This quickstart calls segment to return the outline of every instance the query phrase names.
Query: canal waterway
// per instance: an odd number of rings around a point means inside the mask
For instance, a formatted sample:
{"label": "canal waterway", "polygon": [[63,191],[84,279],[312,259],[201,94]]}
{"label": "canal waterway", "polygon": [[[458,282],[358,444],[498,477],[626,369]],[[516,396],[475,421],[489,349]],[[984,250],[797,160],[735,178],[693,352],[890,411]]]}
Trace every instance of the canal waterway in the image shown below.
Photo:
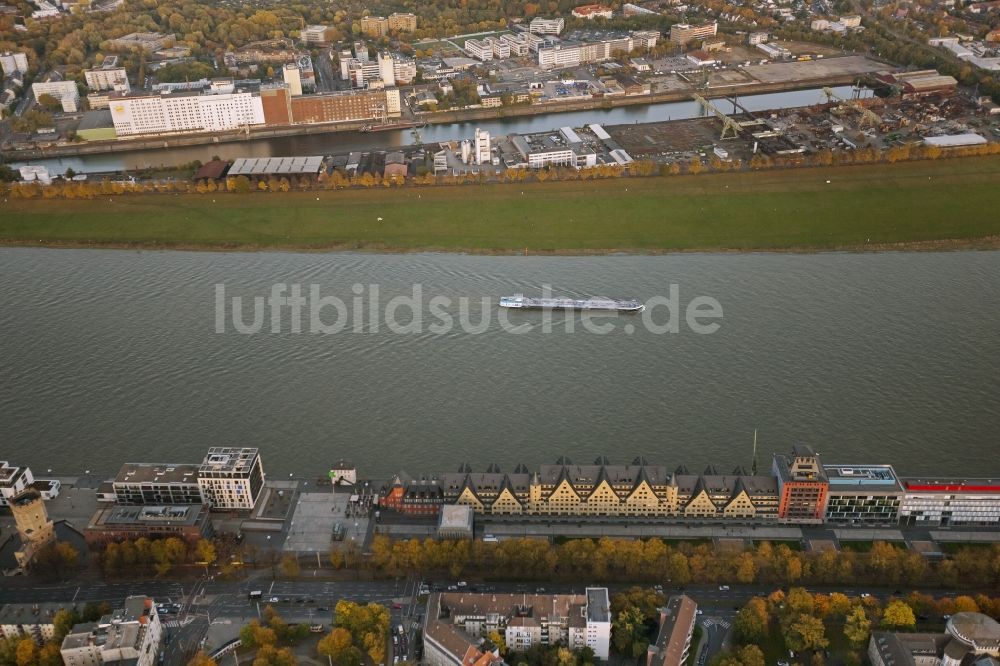
{"label": "canal waterway", "polygon": [[[771,452],[809,443],[831,463],[890,462],[906,474],[1000,476],[1000,252],[772,254],[691,254],[658,256],[540,257],[267,252],[233,253],[0,248],[0,456],[40,472],[110,474],[124,461],[197,462],[209,446],[260,446],[269,473],[317,478],[339,457],[356,461],[363,474],[382,478],[400,469],[419,475],[471,465],[537,465],[564,456],[583,463],[602,455],[623,463],[637,457],[700,471],[710,463],[725,471],[750,463],[754,428],[758,429],[761,466],[766,469]],[[235,332],[228,296],[244,297],[244,323],[251,322],[252,297],[267,297],[275,283],[313,285],[350,306],[358,295],[364,314],[375,300],[368,285],[379,285],[378,310],[421,285],[423,302],[436,295],[454,299],[445,310],[458,317],[457,298],[472,298],[471,323],[490,317],[482,331],[430,330],[429,307],[417,332],[397,333],[368,316],[360,326],[329,334],[311,333],[308,315],[297,334],[285,309],[273,334],[269,314],[255,335]],[[696,334],[682,320],[677,333],[653,333],[641,315],[609,319],[615,329],[606,334],[565,330],[566,316],[554,315],[552,332],[544,332],[541,313],[511,312],[510,323],[534,325],[528,333],[509,333],[497,319],[496,298],[514,293],[539,294],[546,283],[560,296],[668,297],[674,284],[681,313],[696,296],[714,297],[724,312],[716,333]],[[221,329],[216,317],[217,284],[226,289]],[[652,324],[665,323],[666,305],[649,309]],[[336,319],[329,307],[322,321]]]}
{"label": "canal waterway", "polygon": [[[494,135],[548,131],[565,126],[578,127],[593,123],[608,125],[643,123],[694,118],[704,115],[705,111],[694,101],[639,105],[512,118],[426,126],[415,133],[410,129],[368,133],[340,132],[197,146],[33,160],[27,163],[47,166],[52,173],[64,173],[68,167],[79,173],[95,173],[175,166],[198,160],[205,162],[216,156],[226,160],[241,157],[265,157],[338,154],[358,150],[382,149],[472,137],[476,128],[486,129]],[[738,100],[750,112],[807,106],[827,101],[821,88],[746,96]],[[833,87],[841,96],[850,97],[854,89],[850,86]],[[732,112],[732,105],[722,99],[714,101],[723,111]],[[872,91],[863,89],[862,94],[869,97]]]}

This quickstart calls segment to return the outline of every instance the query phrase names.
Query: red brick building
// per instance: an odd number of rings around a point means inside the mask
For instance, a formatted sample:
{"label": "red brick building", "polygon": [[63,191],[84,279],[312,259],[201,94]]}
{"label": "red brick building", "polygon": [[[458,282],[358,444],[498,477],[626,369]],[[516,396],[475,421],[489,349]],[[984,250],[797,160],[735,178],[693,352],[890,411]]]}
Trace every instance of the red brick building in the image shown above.
{"label": "red brick building", "polygon": [[791,455],[774,455],[773,471],[778,480],[779,507],[778,512],[778,521],[790,523],[823,523],[829,489],[829,484],[818,455],[807,445],[795,445]]}
{"label": "red brick building", "polygon": [[382,490],[379,502],[380,508],[387,509],[410,515],[437,516],[444,501],[443,492],[440,483],[435,479],[428,480],[424,479],[416,480],[401,472],[395,476]]}

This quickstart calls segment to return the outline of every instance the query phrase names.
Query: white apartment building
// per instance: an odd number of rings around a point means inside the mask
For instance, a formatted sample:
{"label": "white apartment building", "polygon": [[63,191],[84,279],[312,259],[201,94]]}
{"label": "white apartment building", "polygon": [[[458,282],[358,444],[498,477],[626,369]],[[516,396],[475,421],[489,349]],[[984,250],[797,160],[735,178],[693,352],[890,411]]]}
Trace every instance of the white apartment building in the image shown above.
{"label": "white apartment building", "polygon": [[538,49],[538,64],[544,68],[574,66],[587,63],[604,61],[612,58],[619,53],[628,53],[633,49],[634,43],[632,36],[628,37],[574,45],[558,45]]}
{"label": "white apartment building", "polygon": [[516,57],[527,56],[530,51],[530,46],[527,37],[522,34],[505,34],[500,37],[500,41],[504,42],[507,46],[509,50],[509,54]]}
{"label": "white apartment building", "polygon": [[157,656],[161,645],[162,625],[153,599],[145,596],[126,597],[123,608],[119,609],[95,622],[75,625],[62,642],[61,653],[65,666],[94,666],[107,663],[129,663],[135,666],[154,666],[157,662]]}
{"label": "white apartment building", "polygon": [[416,62],[412,60],[393,57],[393,75],[397,85],[406,85],[412,83],[417,74]]}
{"label": "white apartment building", "polygon": [[22,52],[5,52],[0,55],[0,66],[5,77],[12,76],[19,73],[22,74],[28,72],[28,62],[26,54]]}
{"label": "white apartment building", "polygon": [[492,44],[484,40],[470,39],[465,42],[464,49],[469,56],[477,59],[483,62],[491,61],[494,56],[494,50]]}
{"label": "white apartment building", "polygon": [[[585,627],[583,633],[584,644],[593,650],[595,657],[607,661],[609,653],[611,630],[611,617],[609,597],[607,588],[585,588],[587,602],[585,612]],[[575,649],[583,646],[570,639],[570,648]]]}
{"label": "white apartment building", "polygon": [[563,18],[558,18],[550,19],[537,17],[532,19],[529,25],[529,32],[536,34],[548,34],[559,35],[564,28],[565,22]]}
{"label": "white apartment building", "polygon": [[126,93],[130,92],[130,86],[128,80],[126,69],[123,67],[115,67],[113,68],[104,68],[93,70],[85,70],[84,74],[88,87],[92,90],[96,91],[115,90]]}
{"label": "white apartment building", "polygon": [[651,49],[655,47],[661,37],[661,33],[659,31],[651,30],[643,30],[632,32],[635,48]]}
{"label": "white apartment building", "polygon": [[198,480],[204,497],[213,509],[232,510],[250,510],[255,506],[264,484],[264,476],[258,448],[249,448],[213,447],[208,452],[199,469]]}
{"label": "white apartment building", "polygon": [[69,113],[78,111],[79,92],[75,81],[70,80],[68,81],[53,81],[41,82],[32,84],[32,94],[36,100],[42,95],[47,94],[59,100],[62,106],[62,111]]}
{"label": "white apartment building", "polygon": [[351,63],[355,61],[352,53],[350,49],[342,49],[338,55],[341,71],[341,79],[346,81],[350,78],[349,69]]}
{"label": "white apartment building", "polygon": [[300,36],[303,41],[308,44],[319,44],[326,43],[327,40],[326,35],[329,27],[325,25],[309,25],[300,31]]}
{"label": "white apartment building", "polygon": [[120,92],[130,92],[129,82],[125,68],[118,65],[118,56],[110,55],[104,58],[101,67],[84,71],[85,78],[87,86],[93,91],[116,90]]}
{"label": "white apartment building", "polygon": [[354,87],[363,88],[366,84],[381,78],[381,64],[377,61],[367,61],[363,62],[356,60],[352,60],[349,65],[349,79]]}
{"label": "white apartment building", "polygon": [[558,45],[538,49],[538,62],[539,66],[548,68],[553,67],[569,67],[581,65],[581,50],[580,46],[566,46]]}
{"label": "white apartment building", "polygon": [[118,136],[180,132],[217,132],[264,124],[264,117],[262,103],[259,95],[244,91],[210,94],[201,94],[198,90],[129,96],[115,94],[110,97],[110,108],[115,131]]}
{"label": "white apartment building", "polygon": [[386,87],[396,86],[395,78],[394,61],[391,55],[383,52],[378,54],[377,58],[377,62],[379,66],[379,76]]}
{"label": "white apartment building", "polygon": [[530,52],[536,52],[545,45],[546,41],[553,38],[547,38],[537,34],[529,33],[523,36],[528,44]]}
{"label": "white apartment building", "polygon": [[707,37],[711,37],[717,35],[717,22],[713,22],[700,25],[693,25],[681,23],[671,26],[670,35],[670,41],[681,46],[685,46],[689,41],[702,40]]}
{"label": "white apartment building", "polygon": [[511,53],[510,44],[506,41],[491,36],[486,38],[484,41],[486,41],[492,45],[495,58],[502,59],[510,58]]}
{"label": "white apartment building", "polygon": [[386,104],[386,109],[388,117],[397,117],[401,115],[401,99],[399,89],[394,87],[385,88]]}
{"label": "white apartment building", "polygon": [[370,59],[368,49],[366,43],[363,41],[356,41],[353,46],[354,52],[354,57],[359,61],[366,64]]}
{"label": "white apartment building", "polygon": [[30,468],[10,465],[7,461],[0,461],[0,506],[7,506],[11,498],[17,495],[35,482]]}

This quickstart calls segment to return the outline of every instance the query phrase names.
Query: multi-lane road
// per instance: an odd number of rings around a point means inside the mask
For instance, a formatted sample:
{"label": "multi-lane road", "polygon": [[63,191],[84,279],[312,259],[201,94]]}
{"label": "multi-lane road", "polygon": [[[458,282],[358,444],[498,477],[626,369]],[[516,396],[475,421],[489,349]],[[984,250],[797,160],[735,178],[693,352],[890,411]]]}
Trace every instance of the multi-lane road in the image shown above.
{"label": "multi-lane road", "polygon": [[[279,597],[276,607],[291,608],[332,607],[339,599],[390,604],[411,594],[413,585],[402,581],[336,581],[324,579],[272,580],[269,572],[257,572],[241,580],[133,581],[102,581],[79,583],[39,583],[27,578],[11,578],[0,580],[0,603],[21,603],[61,601],[83,603],[90,601],[118,602],[128,595],[145,594],[157,599],[170,598],[190,604],[191,610],[216,608],[226,613],[241,614],[252,605],[248,599],[249,591],[261,590],[265,598]],[[718,585],[693,584],[683,588],[666,586],[664,592],[668,594],[683,591],[695,598],[702,607],[740,606],[754,596],[768,594],[775,589],[775,585],[732,585],[721,591]],[[854,597],[864,593],[881,598],[892,596],[897,590],[858,585],[847,588],[808,587],[815,591],[839,591]],[[488,584],[494,591],[508,593],[534,593],[538,583],[493,582]],[[582,592],[588,582],[574,583],[544,583],[546,591],[553,593]],[[624,583],[603,584],[613,593],[640,584]],[[927,590],[936,596],[949,596],[959,593],[954,590]],[[455,581],[430,581],[444,586]],[[908,588],[897,592],[908,593]],[[966,590],[973,593],[982,590]]]}

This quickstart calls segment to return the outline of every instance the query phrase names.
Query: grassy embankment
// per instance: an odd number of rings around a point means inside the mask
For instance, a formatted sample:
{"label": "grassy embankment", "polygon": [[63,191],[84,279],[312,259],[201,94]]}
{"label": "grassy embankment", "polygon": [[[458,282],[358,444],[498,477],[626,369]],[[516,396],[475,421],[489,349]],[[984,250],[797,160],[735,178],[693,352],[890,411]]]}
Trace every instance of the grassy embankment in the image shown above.
{"label": "grassy embankment", "polygon": [[0,243],[11,245],[87,245],[210,248],[276,248],[426,250],[482,252],[577,253],[612,251],[756,250],[917,247],[1000,247],[1000,157],[867,166],[576,182],[280,193],[103,196],[92,200],[8,200],[0,208]]}

